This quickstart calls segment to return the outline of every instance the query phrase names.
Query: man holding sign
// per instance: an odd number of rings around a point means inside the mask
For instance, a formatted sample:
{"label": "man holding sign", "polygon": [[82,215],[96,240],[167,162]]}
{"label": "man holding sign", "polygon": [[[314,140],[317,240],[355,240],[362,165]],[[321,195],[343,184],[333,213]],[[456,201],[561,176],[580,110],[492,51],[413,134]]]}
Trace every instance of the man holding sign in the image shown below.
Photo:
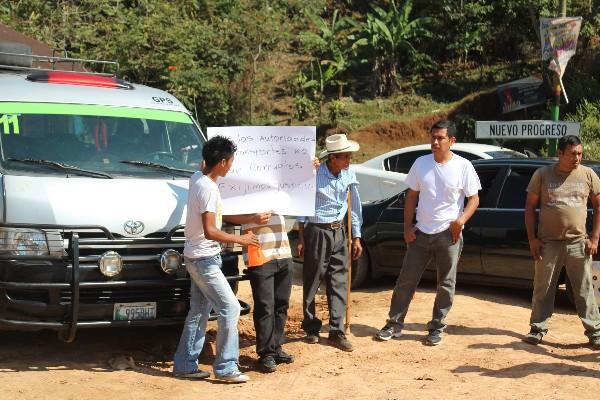
{"label": "man holding sign", "polygon": [[[245,263],[248,267],[247,273],[250,281],[254,306],[253,317],[256,335],[256,351],[259,357],[258,366],[261,371],[267,373],[275,372],[278,364],[284,363],[288,364],[294,362],[294,356],[285,352],[282,347],[285,341],[285,329],[293,278],[292,257],[284,216],[270,211],[252,214],[224,216],[225,221],[241,225],[242,234],[253,233],[259,237],[260,247],[244,247],[243,255]],[[314,167],[318,169],[319,161],[314,157],[313,162]]]}
{"label": "man holding sign", "polygon": [[221,269],[222,264],[220,243],[236,243],[242,245],[259,245],[258,238],[252,232],[239,236],[226,233],[221,230],[222,212],[222,203],[216,179],[226,176],[233,163],[236,146],[232,141],[220,136],[216,136],[207,141],[202,151],[203,159],[202,171],[198,171],[191,177],[188,195],[185,234],[186,240],[184,250],[186,268],[191,278],[190,309],[185,321],[182,334],[174,357],[173,374],[178,377],[192,379],[203,379],[208,377],[209,373],[198,368],[198,361],[205,339],[205,332],[211,309],[215,310],[218,315],[217,346],[213,369],[216,378],[229,383],[242,383],[248,381],[249,377],[239,371],[238,365],[239,349],[237,325],[240,313],[240,305]]}
{"label": "man holding sign", "polygon": [[316,180],[317,189],[314,217],[299,217],[299,233],[298,254],[304,257],[303,274],[303,303],[304,319],[301,326],[307,334],[306,339],[307,343],[318,343],[320,330],[322,323],[316,316],[315,295],[324,277],[327,287],[327,298],[330,318],[329,323],[329,344],[345,351],[353,351],[352,345],[347,339],[344,332],[344,316],[346,308],[348,291],[348,249],[344,218],[348,210],[348,193],[350,193],[352,207],[351,211],[352,221],[352,259],[358,259],[362,252],[360,240],[361,234],[362,215],[361,204],[358,192],[358,182],[354,173],[348,169],[353,153],[359,150],[359,144],[350,140],[343,134],[337,134],[326,138],[326,151],[321,153],[321,157],[328,156],[327,161],[317,169]]}
{"label": "man holding sign", "polygon": [[255,126],[221,127],[208,128],[208,136],[224,135],[240,145],[236,155],[236,165],[227,177],[221,180],[221,189],[223,190],[225,221],[241,225],[242,234],[253,233],[259,237],[259,246],[244,247],[244,257],[251,286],[254,305],[253,316],[256,334],[256,351],[259,357],[258,368],[265,373],[275,372],[278,364],[294,362],[294,357],[283,351],[282,346],[285,341],[284,331],[292,284],[292,256],[283,215],[304,215],[314,212],[314,167],[318,165],[318,160],[313,159],[316,136],[315,127],[296,126],[292,127]]}
{"label": "man holding sign", "polygon": [[270,212],[225,217],[226,221],[241,225],[242,234],[255,233],[258,237],[261,245],[257,250],[261,256],[259,260],[253,260],[248,247],[244,248],[243,256],[248,268],[247,273],[250,279],[254,306],[253,318],[256,334],[256,351],[259,357],[258,366],[261,371],[266,373],[275,372],[279,363],[291,363],[295,360],[293,356],[283,351],[282,346],[285,340],[284,330],[287,319],[287,314],[292,285],[292,256],[283,216]]}

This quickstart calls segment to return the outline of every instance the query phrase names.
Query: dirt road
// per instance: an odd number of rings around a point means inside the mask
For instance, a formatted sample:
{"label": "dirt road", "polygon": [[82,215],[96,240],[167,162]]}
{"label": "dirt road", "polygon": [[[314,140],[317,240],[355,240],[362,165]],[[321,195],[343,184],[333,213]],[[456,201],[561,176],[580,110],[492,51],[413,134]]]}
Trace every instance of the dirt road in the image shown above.
{"label": "dirt road", "polygon": [[[75,343],[63,344],[50,332],[26,333],[0,332],[0,383],[2,399],[212,399],[412,399],[505,399],[542,398],[597,399],[600,386],[600,352],[588,349],[581,324],[562,294],[544,345],[536,347],[522,343],[521,338],[528,328],[530,292],[459,285],[454,307],[448,319],[449,329],[441,346],[429,347],[422,344],[434,296],[434,287],[430,282],[419,289],[409,312],[404,337],[387,342],[375,342],[372,335],[384,324],[393,283],[377,282],[353,294],[351,339],[355,347],[354,353],[344,353],[325,344],[325,332],[320,344],[310,345],[302,342],[299,330],[301,287],[294,285],[286,350],[298,357],[296,363],[280,366],[275,374],[262,374],[254,370],[255,359],[251,316],[242,317],[240,324],[242,355],[240,360],[242,369],[250,375],[251,382],[241,385],[222,384],[215,381],[186,381],[170,377],[171,357],[179,336],[179,328],[80,331]],[[133,358],[133,369],[113,371],[108,362],[120,356]],[[248,282],[241,284],[240,297],[250,300]],[[201,357],[201,363],[210,370],[210,355]]]}

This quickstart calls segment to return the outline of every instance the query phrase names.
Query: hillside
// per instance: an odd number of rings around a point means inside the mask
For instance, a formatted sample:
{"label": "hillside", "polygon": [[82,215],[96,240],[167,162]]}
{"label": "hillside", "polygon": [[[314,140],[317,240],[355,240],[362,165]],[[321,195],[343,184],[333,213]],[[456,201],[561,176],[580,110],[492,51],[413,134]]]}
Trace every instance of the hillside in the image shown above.
{"label": "hillside", "polygon": [[[383,0],[356,1],[300,0],[257,2],[253,0],[185,0],[170,3],[161,0],[127,1],[99,0],[94,2],[25,0],[16,2],[0,1],[0,21],[23,33],[77,58],[118,60],[121,76],[136,82],[167,90],[182,100],[202,126],[253,125],[317,125],[320,140],[330,132],[347,132],[363,141],[364,159],[385,150],[420,141],[432,119],[446,115],[459,121],[461,140],[473,140],[473,126],[476,119],[550,119],[551,91],[547,105],[501,115],[493,91],[497,85],[534,75],[542,76],[550,89],[553,77],[546,62],[540,61],[539,19],[561,13],[555,0],[525,1]],[[560,106],[560,118],[583,122],[582,137],[586,153],[600,159],[600,0],[569,1],[568,15],[582,17],[576,52],[562,78],[571,102]],[[528,146],[544,152],[543,143],[506,143],[519,149]]]}

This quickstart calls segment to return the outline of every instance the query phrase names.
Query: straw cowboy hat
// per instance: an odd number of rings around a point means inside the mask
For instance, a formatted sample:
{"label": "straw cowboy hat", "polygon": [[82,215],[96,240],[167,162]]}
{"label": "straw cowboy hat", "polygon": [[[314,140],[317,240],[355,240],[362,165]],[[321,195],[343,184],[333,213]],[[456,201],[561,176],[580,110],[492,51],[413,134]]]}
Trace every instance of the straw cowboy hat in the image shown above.
{"label": "straw cowboy hat", "polygon": [[354,152],[358,151],[360,146],[356,141],[348,140],[346,134],[335,134],[326,138],[326,150],[320,153],[320,159],[330,154],[350,152]]}

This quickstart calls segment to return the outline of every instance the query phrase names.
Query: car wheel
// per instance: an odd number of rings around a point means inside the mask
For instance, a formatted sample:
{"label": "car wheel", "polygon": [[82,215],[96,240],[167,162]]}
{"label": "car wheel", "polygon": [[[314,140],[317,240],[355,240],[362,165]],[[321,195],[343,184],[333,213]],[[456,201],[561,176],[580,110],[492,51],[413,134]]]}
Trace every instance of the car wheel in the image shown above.
{"label": "car wheel", "polygon": [[368,252],[366,248],[363,243],[363,251],[359,259],[352,262],[352,267],[351,286],[353,289],[359,287],[364,284],[367,279],[369,275],[370,265],[370,258]]}

